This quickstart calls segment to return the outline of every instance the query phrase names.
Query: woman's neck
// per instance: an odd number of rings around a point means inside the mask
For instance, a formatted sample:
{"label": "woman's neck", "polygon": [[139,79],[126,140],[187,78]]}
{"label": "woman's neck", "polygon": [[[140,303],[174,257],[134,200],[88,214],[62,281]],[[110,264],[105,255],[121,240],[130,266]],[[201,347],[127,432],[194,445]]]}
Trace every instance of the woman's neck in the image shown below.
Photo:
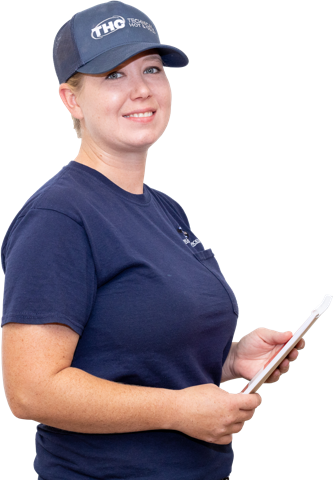
{"label": "woman's neck", "polygon": [[73,161],[80,163],[96,170],[106,177],[125,191],[138,195],[143,194],[143,186],[146,172],[147,154],[141,154],[115,155],[111,155],[101,151],[97,152],[81,143],[80,149]]}

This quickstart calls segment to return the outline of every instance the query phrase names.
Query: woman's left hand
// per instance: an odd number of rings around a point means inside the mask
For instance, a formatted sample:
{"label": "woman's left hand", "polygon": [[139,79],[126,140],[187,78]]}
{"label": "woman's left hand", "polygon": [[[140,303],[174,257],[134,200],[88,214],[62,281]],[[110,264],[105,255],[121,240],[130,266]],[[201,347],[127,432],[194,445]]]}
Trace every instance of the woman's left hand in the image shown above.
{"label": "woman's left hand", "polygon": [[[242,338],[236,346],[234,354],[233,370],[236,377],[242,377],[250,381],[254,376],[272,356],[278,352],[284,344],[288,342],[292,336],[292,332],[286,332],[282,333],[264,328],[258,328]],[[279,380],[280,375],[286,373],[289,369],[289,363],[298,357],[298,350],[303,349],[305,345],[304,339],[301,339],[294,348],[265,382],[266,383],[273,383]]]}

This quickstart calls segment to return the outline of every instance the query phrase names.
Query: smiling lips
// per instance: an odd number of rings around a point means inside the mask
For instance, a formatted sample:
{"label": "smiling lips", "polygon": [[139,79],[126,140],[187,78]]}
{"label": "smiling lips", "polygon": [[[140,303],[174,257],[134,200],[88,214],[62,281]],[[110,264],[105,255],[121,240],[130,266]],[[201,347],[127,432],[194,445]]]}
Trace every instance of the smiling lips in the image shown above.
{"label": "smiling lips", "polygon": [[131,115],[125,115],[125,118],[136,117],[136,118],[145,117],[150,117],[155,114],[153,113],[155,112],[148,112],[144,113],[134,113]]}
{"label": "smiling lips", "polygon": [[127,115],[125,115],[122,117],[130,120],[142,123],[147,123],[153,120],[154,114],[155,116],[156,111],[152,110],[148,110],[150,111],[139,112],[141,111],[131,113]]}

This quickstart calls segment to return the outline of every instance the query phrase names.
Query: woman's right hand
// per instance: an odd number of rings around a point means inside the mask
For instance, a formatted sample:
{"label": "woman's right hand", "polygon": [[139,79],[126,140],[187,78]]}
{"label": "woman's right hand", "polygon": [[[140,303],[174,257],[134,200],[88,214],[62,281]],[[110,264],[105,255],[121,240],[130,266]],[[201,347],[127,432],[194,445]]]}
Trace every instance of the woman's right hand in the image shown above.
{"label": "woman's right hand", "polygon": [[256,408],[260,405],[262,400],[260,394],[230,394],[214,384],[210,383],[188,387],[180,390],[176,390],[176,414],[174,419],[175,425],[173,429],[178,430],[190,436],[207,442],[224,445],[229,444],[232,440],[232,433],[238,433],[243,427],[245,421],[250,420],[253,416]]}

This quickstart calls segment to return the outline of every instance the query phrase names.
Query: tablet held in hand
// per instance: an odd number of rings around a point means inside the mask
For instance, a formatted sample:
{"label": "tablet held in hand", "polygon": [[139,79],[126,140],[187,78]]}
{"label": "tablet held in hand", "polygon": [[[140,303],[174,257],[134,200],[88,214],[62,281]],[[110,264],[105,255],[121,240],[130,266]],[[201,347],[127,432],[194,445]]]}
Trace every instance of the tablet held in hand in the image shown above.
{"label": "tablet held in hand", "polygon": [[286,344],[284,344],[278,352],[273,355],[257,373],[240,393],[248,394],[256,392],[259,388],[273,372],[276,369],[304,335],[316,321],[328,308],[331,303],[333,297],[327,294],[318,308],[312,311],[309,317],[301,326]]}

